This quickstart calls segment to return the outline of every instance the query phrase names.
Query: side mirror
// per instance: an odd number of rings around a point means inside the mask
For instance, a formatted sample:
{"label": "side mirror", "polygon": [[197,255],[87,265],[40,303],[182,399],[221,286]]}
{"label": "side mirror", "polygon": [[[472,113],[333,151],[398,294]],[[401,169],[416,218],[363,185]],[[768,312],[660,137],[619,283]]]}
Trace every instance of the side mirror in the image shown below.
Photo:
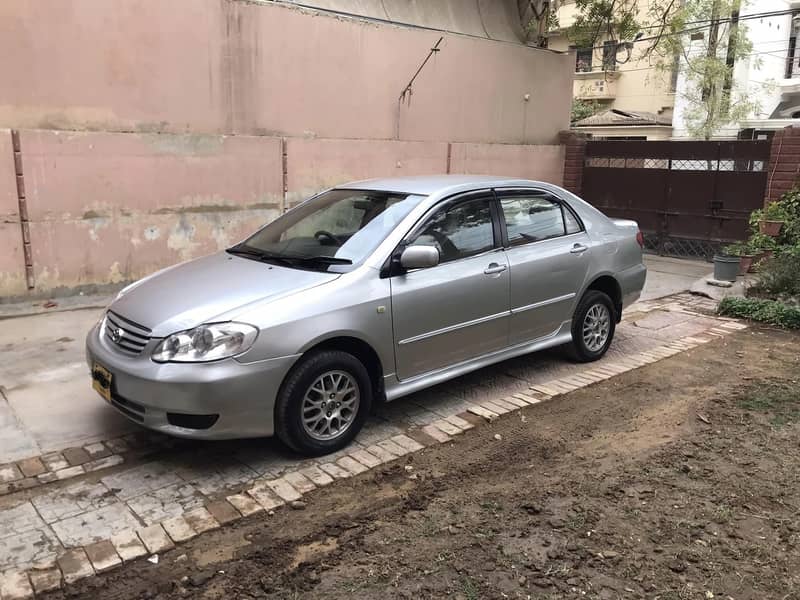
{"label": "side mirror", "polygon": [[403,268],[408,270],[413,269],[428,268],[438,265],[440,258],[438,249],[432,246],[417,245],[405,248],[402,253],[400,259],[400,263]]}

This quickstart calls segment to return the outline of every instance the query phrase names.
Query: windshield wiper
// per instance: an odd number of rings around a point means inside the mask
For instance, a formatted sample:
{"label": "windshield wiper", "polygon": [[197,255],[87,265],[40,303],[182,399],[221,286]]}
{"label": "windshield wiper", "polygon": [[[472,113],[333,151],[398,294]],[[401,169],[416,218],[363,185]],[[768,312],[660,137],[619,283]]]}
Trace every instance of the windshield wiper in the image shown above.
{"label": "windshield wiper", "polygon": [[287,256],[287,260],[294,260],[302,262],[308,262],[333,265],[350,265],[354,263],[351,259],[329,256],[319,255],[317,256]]}
{"label": "windshield wiper", "polygon": [[291,261],[289,257],[287,257],[240,244],[227,249],[225,251],[231,254],[251,257],[261,261],[267,262],[269,261],[278,262],[285,265],[291,265]]}

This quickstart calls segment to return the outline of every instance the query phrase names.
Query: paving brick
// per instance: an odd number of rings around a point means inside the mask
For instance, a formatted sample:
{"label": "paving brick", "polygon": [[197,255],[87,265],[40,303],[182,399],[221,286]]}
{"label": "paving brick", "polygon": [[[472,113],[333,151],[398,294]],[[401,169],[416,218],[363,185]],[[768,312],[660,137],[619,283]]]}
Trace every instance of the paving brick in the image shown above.
{"label": "paving brick", "polygon": [[503,398],[504,402],[512,405],[517,408],[522,408],[528,406],[527,402],[519,398],[512,396],[508,396]]}
{"label": "paving brick", "polygon": [[377,457],[362,449],[360,449],[352,452],[348,455],[352,458],[366,466],[368,468],[373,468],[378,466],[381,464],[381,460]]}
{"label": "paving brick", "polygon": [[241,518],[241,515],[238,510],[231,505],[227,500],[217,500],[208,503],[205,507],[208,511],[220,525],[225,525],[235,521]]}
{"label": "paving brick", "polygon": [[497,413],[482,406],[478,405],[473,405],[468,408],[467,411],[478,416],[486,419],[492,421],[498,418],[499,416]]}
{"label": "paving brick", "polygon": [[112,543],[106,539],[83,547],[93,567],[97,573],[102,573],[112,569],[122,564],[122,561],[118,555]]}
{"label": "paving brick", "polygon": [[504,408],[509,412],[516,411],[519,407],[519,406],[506,400],[505,398],[495,398],[491,399],[492,404],[498,405]]}
{"label": "paving brick", "polygon": [[294,471],[285,473],[283,478],[293,487],[302,494],[308,493],[316,489],[316,485],[311,480],[301,473],[296,471]]}
{"label": "paving brick", "polygon": [[107,441],[106,444],[112,453],[118,454],[128,452],[130,448],[127,442],[122,438],[118,438]]}
{"label": "paving brick", "polygon": [[92,565],[83,548],[75,548],[68,551],[58,558],[57,562],[63,575],[64,583],[70,584],[86,577],[92,576],[94,572]]}
{"label": "paving brick", "polygon": [[46,470],[44,464],[39,457],[33,457],[18,462],[17,465],[22,473],[26,477],[34,477],[45,472]]}
{"label": "paving brick", "polygon": [[217,529],[219,528],[220,524],[208,510],[204,507],[198,507],[187,512],[183,515],[185,519],[196,533],[200,534]]}
{"label": "paving brick", "polygon": [[91,458],[86,450],[81,447],[71,447],[62,451],[62,454],[69,464],[71,466],[81,465],[91,460]]}
{"label": "paving brick", "polygon": [[396,458],[396,456],[382,447],[376,444],[367,447],[366,450],[380,459],[382,463],[390,462]]}
{"label": "paving brick", "polygon": [[323,471],[322,471],[320,467],[313,465],[300,470],[300,472],[309,479],[317,486],[324,486],[333,482],[333,477]]}
{"label": "paving brick", "polygon": [[[407,435],[425,447],[437,445],[442,443],[418,427],[413,427],[406,431]],[[423,425],[425,428],[427,425]]]}
{"label": "paving brick", "polygon": [[272,510],[281,506],[287,502],[275,492],[273,488],[266,482],[263,481],[258,483],[246,492],[262,507],[266,510]]}
{"label": "paving brick", "polygon": [[42,456],[41,458],[48,471],[55,471],[66,468],[70,466],[64,457],[59,453],[49,453]]}
{"label": "paving brick", "polygon": [[87,453],[92,460],[104,458],[112,454],[112,452],[106,445],[100,442],[85,445],[83,448]]}
{"label": "paving brick", "polygon": [[408,454],[409,450],[408,450],[394,441],[394,439],[390,439],[379,442],[376,444],[399,457]]}
{"label": "paving brick", "polygon": [[111,455],[87,462],[83,466],[86,472],[92,472],[113,467],[123,463],[124,461],[124,457],[120,455]]}
{"label": "paving brick", "polygon": [[26,573],[22,571],[10,571],[0,575],[0,597],[4,600],[24,600],[33,599],[34,592],[28,577]]}
{"label": "paving brick", "polygon": [[141,540],[134,530],[130,529],[118,533],[112,536],[110,540],[114,547],[117,553],[124,562],[129,562],[147,554],[148,552]]}
{"label": "paving brick", "polygon": [[187,541],[193,538],[197,535],[185,518],[182,516],[177,516],[165,520],[161,524],[173,542],[178,543]]}
{"label": "paving brick", "polygon": [[29,577],[33,590],[36,595],[41,595],[47,592],[54,591],[61,588],[62,584],[62,575],[60,570],[56,567],[45,569],[34,569],[29,572]]}
{"label": "paving brick", "polygon": [[530,390],[524,393],[523,392],[515,393],[514,397],[521,399],[531,405],[537,404],[541,402],[550,398],[552,396],[534,390]]}
{"label": "paving brick", "polygon": [[84,474],[84,470],[82,466],[73,466],[41,474],[37,476],[37,480],[42,483],[50,483],[54,481],[61,481]]}
{"label": "paving brick", "polygon": [[27,489],[41,485],[41,482],[35,477],[28,477],[26,478],[20,479],[4,484],[0,484],[0,490],[5,490],[0,493],[2,495],[13,492]]}
{"label": "paving brick", "polygon": [[415,452],[419,450],[423,449],[423,446],[406,435],[401,434],[392,437],[391,440],[399,446],[411,452]]}
{"label": "paving brick", "polygon": [[531,389],[536,391],[547,395],[553,397],[562,393],[558,390],[553,388],[546,384],[535,384],[531,386]]}
{"label": "paving brick", "polygon": [[434,439],[436,442],[443,443],[450,441],[452,438],[445,432],[439,428],[435,425],[431,424],[432,425],[427,425],[422,428],[422,432]]}
{"label": "paving brick", "polygon": [[547,382],[547,385],[561,390],[566,393],[573,391],[579,388],[579,386],[569,383],[563,379],[558,379]]}
{"label": "paving brick", "polygon": [[164,552],[173,548],[174,544],[165,531],[161,524],[155,524],[148,527],[138,530],[137,533],[149,554],[156,554]]}
{"label": "paving brick", "polygon": [[227,497],[227,501],[244,517],[245,517],[255,514],[264,510],[265,509],[252,498],[244,494],[235,494]]}
{"label": "paving brick", "polygon": [[345,479],[352,476],[352,474],[335,463],[325,463],[320,465],[320,469],[331,476],[335,479]]}
{"label": "paving brick", "polygon": [[502,415],[511,411],[503,405],[498,404],[491,400],[485,400],[480,403],[481,407],[494,413],[498,415]]}
{"label": "paving brick", "polygon": [[367,467],[362,464],[349,456],[345,456],[336,461],[337,465],[354,475],[358,475],[359,474],[368,471]]}
{"label": "paving brick", "polygon": [[445,417],[445,420],[454,425],[463,431],[466,431],[474,428],[474,424],[459,416],[455,415],[452,415]]}
{"label": "paving brick", "polygon": [[102,540],[108,539],[113,535],[127,529],[139,527],[139,522],[134,515],[125,504],[116,501],[111,503],[53,523],[51,527],[62,543],[67,547],[89,544]]}
{"label": "paving brick", "polygon": [[8,483],[24,478],[19,468],[14,464],[8,464],[0,466],[0,483]]}
{"label": "paving brick", "polygon": [[278,478],[265,482],[268,487],[280,498],[286,502],[289,502],[300,499],[302,495],[286,478]]}

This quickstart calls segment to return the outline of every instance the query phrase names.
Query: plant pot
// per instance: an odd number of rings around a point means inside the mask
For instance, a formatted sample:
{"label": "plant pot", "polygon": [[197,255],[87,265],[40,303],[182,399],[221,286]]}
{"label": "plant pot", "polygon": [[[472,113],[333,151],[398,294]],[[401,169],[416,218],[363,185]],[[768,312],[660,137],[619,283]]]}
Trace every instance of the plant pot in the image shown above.
{"label": "plant pot", "polygon": [[759,229],[761,233],[771,237],[776,237],[779,235],[783,225],[783,221],[763,220],[759,222]]}
{"label": "plant pot", "polygon": [[755,256],[751,255],[741,255],[740,258],[740,264],[739,275],[744,275],[748,273],[752,268]]}
{"label": "plant pot", "polygon": [[727,281],[734,282],[739,274],[741,258],[737,256],[716,255],[713,257],[714,271],[713,278],[718,281]]}

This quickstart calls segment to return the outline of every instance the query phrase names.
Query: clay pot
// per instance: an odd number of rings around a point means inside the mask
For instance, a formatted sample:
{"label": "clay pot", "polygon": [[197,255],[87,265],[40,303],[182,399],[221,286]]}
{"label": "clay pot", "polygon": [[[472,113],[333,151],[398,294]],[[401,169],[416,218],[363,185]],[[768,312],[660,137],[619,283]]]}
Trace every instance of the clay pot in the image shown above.
{"label": "clay pot", "polygon": [[767,235],[771,237],[776,237],[779,235],[783,225],[783,221],[763,220],[759,222],[759,228],[761,233]]}

